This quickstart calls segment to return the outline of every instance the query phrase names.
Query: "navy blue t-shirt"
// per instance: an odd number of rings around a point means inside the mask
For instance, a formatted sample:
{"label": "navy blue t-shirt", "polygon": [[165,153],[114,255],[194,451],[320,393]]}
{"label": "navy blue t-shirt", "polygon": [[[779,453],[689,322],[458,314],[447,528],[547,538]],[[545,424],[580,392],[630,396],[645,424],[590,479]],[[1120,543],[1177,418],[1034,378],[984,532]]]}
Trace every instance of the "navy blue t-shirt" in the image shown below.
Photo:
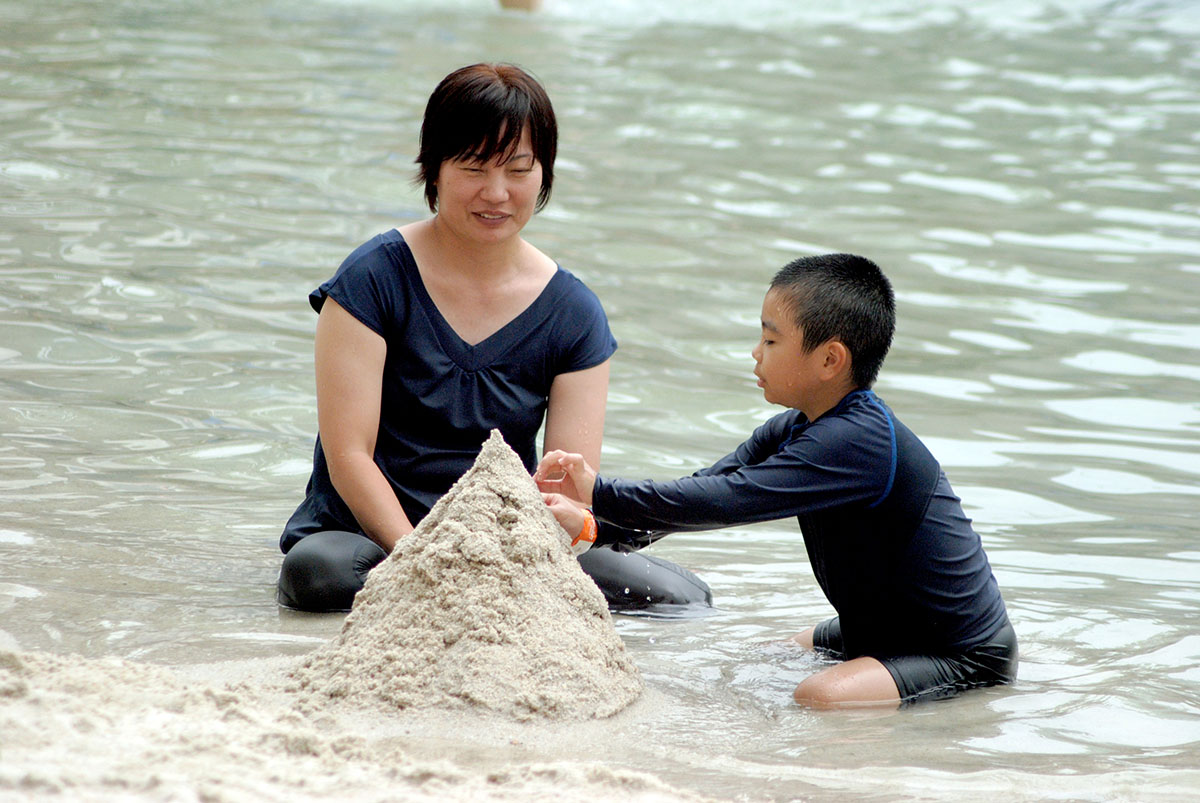
{"label": "navy blue t-shirt", "polygon": [[[317,312],[330,297],[387,343],[375,461],[391,484],[407,516],[415,524],[473,463],[491,430],[497,428],[531,472],[537,464],[536,436],[545,417],[551,384],[558,375],[600,365],[612,355],[617,345],[598,299],[579,279],[560,267],[533,303],[490,337],[472,346],[463,341],[444,319],[426,290],[411,251],[399,231],[393,230],[376,237],[354,250],[331,278],[310,295],[310,303]],[[279,542],[285,553],[301,538],[315,532],[334,529],[362,532],[356,520],[333,486],[318,435],[306,497],[287,524]]]}
{"label": "navy blue t-shirt", "polygon": [[707,529],[797,516],[814,575],[839,616],[848,658],[863,655],[935,654],[968,648],[991,639],[1007,621],[1005,607],[981,542],[934,457],[872,391],[855,391],[814,422],[795,409],[778,415],[759,427],[736,451],[692,476],[668,482],[597,478],[593,491],[593,510],[601,523],[598,542],[640,547],[667,532]]}

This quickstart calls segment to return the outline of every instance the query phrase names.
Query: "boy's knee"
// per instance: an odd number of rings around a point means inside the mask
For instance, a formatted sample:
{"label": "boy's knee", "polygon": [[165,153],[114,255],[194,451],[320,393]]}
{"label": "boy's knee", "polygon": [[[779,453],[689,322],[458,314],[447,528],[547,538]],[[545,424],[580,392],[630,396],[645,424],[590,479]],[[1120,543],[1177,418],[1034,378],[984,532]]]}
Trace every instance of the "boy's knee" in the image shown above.
{"label": "boy's knee", "polygon": [[818,676],[813,676],[797,685],[793,693],[793,700],[800,705],[817,709],[826,709],[835,707],[841,700],[833,684],[824,682]]}
{"label": "boy's knee", "polygon": [[815,627],[811,627],[803,631],[790,637],[789,641],[809,649],[814,649],[814,637]]}
{"label": "boy's knee", "polygon": [[817,673],[798,684],[793,693],[793,698],[797,704],[818,709],[870,706],[894,706],[900,703],[899,691],[895,681],[883,664],[874,659],[862,657],[835,666]]}

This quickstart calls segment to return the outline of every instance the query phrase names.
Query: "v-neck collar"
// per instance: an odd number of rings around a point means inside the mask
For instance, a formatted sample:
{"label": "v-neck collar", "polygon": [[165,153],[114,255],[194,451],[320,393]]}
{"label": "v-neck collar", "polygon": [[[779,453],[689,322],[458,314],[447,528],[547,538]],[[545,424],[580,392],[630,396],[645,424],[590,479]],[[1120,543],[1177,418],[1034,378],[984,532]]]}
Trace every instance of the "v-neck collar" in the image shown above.
{"label": "v-neck collar", "polygon": [[430,295],[421,275],[415,257],[403,235],[397,231],[397,243],[400,247],[400,260],[418,300],[431,324],[446,355],[465,371],[477,371],[490,365],[500,358],[548,313],[558,292],[557,288],[566,272],[557,264],[554,275],[533,301],[513,318],[487,337],[473,345],[466,342],[448,322]]}

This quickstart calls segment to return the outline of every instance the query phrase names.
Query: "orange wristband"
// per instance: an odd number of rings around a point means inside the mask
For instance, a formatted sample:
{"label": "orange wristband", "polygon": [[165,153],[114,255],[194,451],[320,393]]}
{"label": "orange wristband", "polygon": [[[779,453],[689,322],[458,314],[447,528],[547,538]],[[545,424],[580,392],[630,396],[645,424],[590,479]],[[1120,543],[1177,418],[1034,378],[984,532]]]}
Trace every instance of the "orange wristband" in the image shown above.
{"label": "orange wristband", "polygon": [[580,532],[574,539],[571,544],[573,547],[578,545],[582,542],[586,542],[590,545],[595,542],[597,535],[597,525],[594,516],[590,510],[584,508],[584,524]]}

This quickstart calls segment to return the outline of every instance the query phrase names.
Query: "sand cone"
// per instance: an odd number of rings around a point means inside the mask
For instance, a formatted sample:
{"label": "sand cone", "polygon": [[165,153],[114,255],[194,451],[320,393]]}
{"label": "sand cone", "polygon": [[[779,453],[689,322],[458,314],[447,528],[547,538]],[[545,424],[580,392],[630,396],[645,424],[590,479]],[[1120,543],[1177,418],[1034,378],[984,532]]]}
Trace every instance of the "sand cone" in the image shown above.
{"label": "sand cone", "polygon": [[643,690],[640,676],[615,630],[603,596],[570,553],[567,536],[549,512],[528,472],[497,431],[493,431],[476,461],[413,532],[400,540],[390,556],[371,572],[338,636],[304,662],[294,675],[302,688],[314,694],[351,698],[398,707],[474,705],[519,718],[577,719],[610,716],[634,701]]}

